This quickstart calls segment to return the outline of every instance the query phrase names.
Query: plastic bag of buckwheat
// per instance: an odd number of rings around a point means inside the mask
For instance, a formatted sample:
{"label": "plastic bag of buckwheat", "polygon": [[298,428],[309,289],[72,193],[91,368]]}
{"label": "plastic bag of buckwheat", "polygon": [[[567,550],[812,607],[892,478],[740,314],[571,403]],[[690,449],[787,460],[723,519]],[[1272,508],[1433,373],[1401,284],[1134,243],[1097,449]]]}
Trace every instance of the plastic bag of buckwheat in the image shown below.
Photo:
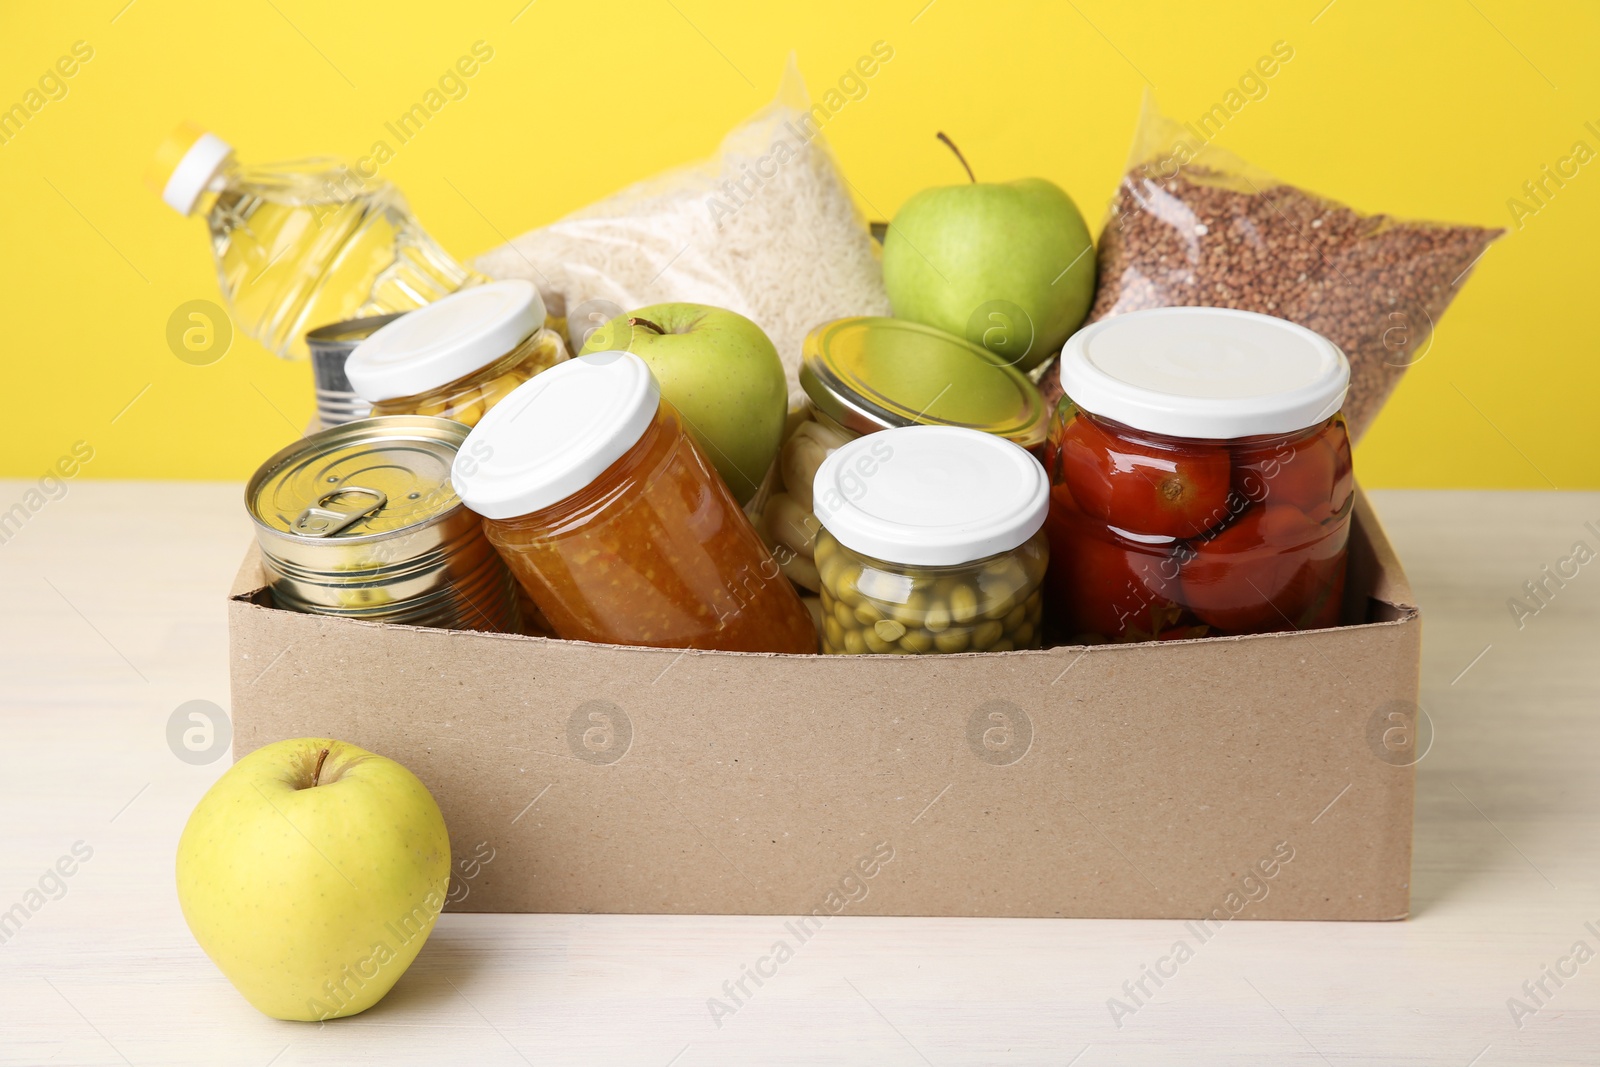
{"label": "plastic bag of buckwheat", "polygon": [[[1098,247],[1099,283],[1089,322],[1127,311],[1160,306],[1223,306],[1278,316],[1315,330],[1341,346],[1351,363],[1351,385],[1344,409],[1352,437],[1360,438],[1408,368],[1427,352],[1433,330],[1480,257],[1504,230],[1368,216],[1269,176],[1206,142],[1203,132],[1161,116],[1148,92],[1129,165],[1116,193]],[[1039,379],[1052,403],[1060,389],[1053,367]]]}

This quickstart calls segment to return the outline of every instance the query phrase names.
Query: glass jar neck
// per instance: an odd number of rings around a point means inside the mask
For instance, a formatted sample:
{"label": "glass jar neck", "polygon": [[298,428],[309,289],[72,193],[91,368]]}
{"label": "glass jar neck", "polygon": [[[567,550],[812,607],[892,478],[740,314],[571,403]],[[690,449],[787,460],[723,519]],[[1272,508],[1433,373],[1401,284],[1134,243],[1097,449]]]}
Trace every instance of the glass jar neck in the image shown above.
{"label": "glass jar neck", "polygon": [[1099,429],[1120,439],[1152,446],[1179,447],[1201,445],[1225,447],[1255,445],[1299,441],[1323,432],[1342,417],[1342,413],[1299,429],[1281,432],[1222,439],[1187,438],[1158,432],[1138,429],[1079,407],[1068,397],[1063,397],[1058,408],[1057,421],[1064,422],[1074,416],[1085,418]]}
{"label": "glass jar neck", "polygon": [[879,558],[851,548],[841,542],[824,528],[820,536],[829,536],[839,549],[861,564],[892,572],[911,570],[930,575],[962,573],[1013,555],[1031,543],[1047,537],[1042,527],[1018,546],[969,560],[950,564],[907,564]]}
{"label": "glass jar neck", "polygon": [[862,436],[862,432],[845,426],[813,404],[810,415],[816,423],[828,429],[835,431],[847,440],[853,440]]}

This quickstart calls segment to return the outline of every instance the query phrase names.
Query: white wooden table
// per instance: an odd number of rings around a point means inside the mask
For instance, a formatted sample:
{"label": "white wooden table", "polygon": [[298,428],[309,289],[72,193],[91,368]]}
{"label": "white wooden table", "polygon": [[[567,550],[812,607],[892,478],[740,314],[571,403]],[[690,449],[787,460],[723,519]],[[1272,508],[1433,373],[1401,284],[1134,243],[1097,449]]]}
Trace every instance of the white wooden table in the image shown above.
{"label": "white wooden table", "polygon": [[[1600,1063],[1600,958],[1570,958],[1575,941],[1600,952],[1600,561],[1585,566],[1519,628],[1507,602],[1581,540],[1600,551],[1600,494],[1381,492],[1372,495],[1420,596],[1426,622],[1422,697],[1437,739],[1419,766],[1413,919],[1390,924],[1232,923],[1135,1015],[1115,1026],[1106,1001],[1183,933],[1178,921],[839,919],[719,1029],[706,1002],[773,940],[775,918],[448,915],[388,1000],[363,1015],[321,1026],[267,1020],[236,994],[189,937],[174,895],[172,857],[186,815],[228,761],[192,767],[170,752],[164,731],[173,708],[193,698],[228,706],[224,594],[249,536],[237,485],[78,482],[40,508],[0,548],[0,911],[18,903],[78,841],[93,852],[0,946],[0,1064],[636,1064],[654,1067],[749,1063],[996,1064],[1555,1064]],[[25,496],[30,483],[0,481],[0,512]],[[1535,1010],[1513,1019],[1509,997]]]}

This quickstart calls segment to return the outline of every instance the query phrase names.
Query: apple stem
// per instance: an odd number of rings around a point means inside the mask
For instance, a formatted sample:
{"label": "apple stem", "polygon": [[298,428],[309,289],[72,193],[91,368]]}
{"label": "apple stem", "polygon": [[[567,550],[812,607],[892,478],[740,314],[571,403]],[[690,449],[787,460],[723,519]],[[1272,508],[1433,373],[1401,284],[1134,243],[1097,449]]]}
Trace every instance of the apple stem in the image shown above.
{"label": "apple stem", "polygon": [[659,335],[665,334],[667,331],[657,324],[647,319],[636,317],[631,317],[626,321],[632,326],[642,326],[650,330]]}
{"label": "apple stem", "polygon": [[329,749],[323,748],[320,752],[313,774],[312,787],[316,787],[319,783],[320,775],[326,760],[329,754]]}
{"label": "apple stem", "polygon": [[960,150],[951,139],[942,131],[938,131],[936,135],[937,139],[943,142],[952,151],[967,173],[971,182],[976,184],[976,179],[971,167]]}

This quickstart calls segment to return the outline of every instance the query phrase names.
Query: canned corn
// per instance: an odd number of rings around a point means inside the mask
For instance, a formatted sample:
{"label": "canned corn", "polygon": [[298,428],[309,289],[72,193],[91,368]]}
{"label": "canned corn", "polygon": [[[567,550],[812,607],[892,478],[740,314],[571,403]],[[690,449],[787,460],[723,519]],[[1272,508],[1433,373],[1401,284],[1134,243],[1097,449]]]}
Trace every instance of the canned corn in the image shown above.
{"label": "canned corn", "polygon": [[484,536],[480,519],[462,504],[450,482],[451,469],[469,429],[454,421],[422,416],[388,416],[355,421],[313,434],[269,457],[246,485],[246,505],[254,524],[275,603],[284,609],[367,620],[456,629],[522,632],[522,618],[511,574]]}

